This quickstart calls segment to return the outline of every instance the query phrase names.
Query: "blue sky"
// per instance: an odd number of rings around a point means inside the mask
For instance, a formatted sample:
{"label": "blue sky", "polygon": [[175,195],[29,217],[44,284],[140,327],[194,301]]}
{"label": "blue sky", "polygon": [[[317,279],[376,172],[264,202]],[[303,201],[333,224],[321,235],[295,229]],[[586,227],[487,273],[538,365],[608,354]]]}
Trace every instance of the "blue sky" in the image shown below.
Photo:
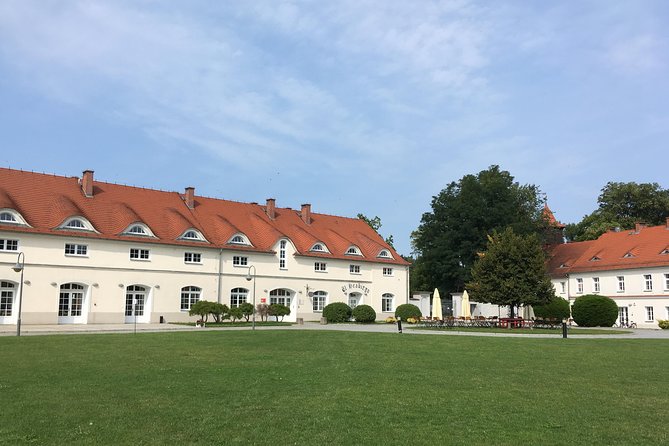
{"label": "blue sky", "polygon": [[313,211],[354,217],[358,212],[382,217],[381,235],[393,234],[400,253],[410,254],[410,236],[435,195],[450,182],[498,163],[520,182],[539,185],[559,220],[573,223],[594,209],[601,188],[609,181],[659,182],[666,189],[669,122],[669,2],[663,1],[392,1],[137,1],[1,1],[0,12],[0,166],[69,175],[93,168],[99,180],[176,191],[194,185],[197,194],[247,202],[276,198],[278,206],[297,208],[304,202],[312,203]]}

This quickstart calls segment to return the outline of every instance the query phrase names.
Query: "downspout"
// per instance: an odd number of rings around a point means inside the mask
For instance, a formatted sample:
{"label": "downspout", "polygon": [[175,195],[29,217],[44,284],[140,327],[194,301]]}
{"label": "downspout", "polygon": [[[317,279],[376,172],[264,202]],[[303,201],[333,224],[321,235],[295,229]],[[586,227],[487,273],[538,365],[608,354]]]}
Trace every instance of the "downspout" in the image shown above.
{"label": "downspout", "polygon": [[223,249],[219,249],[219,256],[218,275],[218,279],[217,298],[217,302],[221,304],[222,292],[222,261]]}
{"label": "downspout", "polygon": [[410,289],[410,266],[407,266],[406,269],[406,301],[407,305],[409,303]]}

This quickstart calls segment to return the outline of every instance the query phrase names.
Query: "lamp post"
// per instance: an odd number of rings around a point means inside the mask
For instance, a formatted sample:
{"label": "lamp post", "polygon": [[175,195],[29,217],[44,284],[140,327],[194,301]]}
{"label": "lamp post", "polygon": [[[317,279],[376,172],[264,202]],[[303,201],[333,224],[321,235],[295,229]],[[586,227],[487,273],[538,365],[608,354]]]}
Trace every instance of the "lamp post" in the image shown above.
{"label": "lamp post", "polygon": [[[256,322],[256,289],[255,291],[256,285],[256,269],[254,265],[249,266],[246,278],[247,281],[251,281],[253,278],[253,302],[252,325],[252,330],[255,330]],[[251,269],[253,269],[253,275],[251,275]]]}
{"label": "lamp post", "polygon": [[21,274],[20,280],[19,299],[19,304],[17,322],[17,336],[20,336],[21,330],[22,299],[23,285],[23,280],[25,260],[25,255],[23,252],[19,252],[17,262],[12,269],[16,272],[20,272]]}

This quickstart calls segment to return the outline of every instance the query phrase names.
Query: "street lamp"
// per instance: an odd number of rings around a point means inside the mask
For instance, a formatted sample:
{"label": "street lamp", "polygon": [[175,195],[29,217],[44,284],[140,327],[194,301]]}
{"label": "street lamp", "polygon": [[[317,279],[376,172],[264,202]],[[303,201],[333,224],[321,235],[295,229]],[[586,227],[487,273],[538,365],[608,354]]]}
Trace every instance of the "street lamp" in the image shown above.
{"label": "street lamp", "polygon": [[[251,281],[253,278],[253,302],[252,325],[252,330],[255,330],[256,322],[256,294],[255,290],[256,284],[256,269],[254,265],[249,266],[246,278],[247,281]],[[251,269],[253,269],[253,275],[251,275]]]}
{"label": "street lamp", "polygon": [[21,274],[20,280],[19,299],[19,305],[17,323],[17,336],[20,336],[21,328],[22,301],[23,284],[23,280],[25,259],[25,255],[23,252],[19,252],[17,262],[12,268],[16,273],[20,272]]}

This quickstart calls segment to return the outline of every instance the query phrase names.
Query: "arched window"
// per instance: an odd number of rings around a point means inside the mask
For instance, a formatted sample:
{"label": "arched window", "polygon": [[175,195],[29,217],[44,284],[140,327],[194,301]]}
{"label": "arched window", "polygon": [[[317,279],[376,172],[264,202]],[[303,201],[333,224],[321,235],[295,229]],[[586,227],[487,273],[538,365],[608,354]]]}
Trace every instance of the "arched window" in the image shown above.
{"label": "arched window", "polygon": [[133,225],[128,229],[127,233],[135,235],[148,235],[145,229],[140,225]]}
{"label": "arched window", "polygon": [[313,305],[313,311],[316,312],[322,312],[324,307],[326,306],[327,294],[326,292],[322,291],[317,291],[313,293],[312,301]]}
{"label": "arched window", "polygon": [[201,288],[194,286],[189,286],[181,288],[181,311],[189,311],[193,304],[197,303],[200,299],[201,295]]}
{"label": "arched window", "polygon": [[345,254],[348,255],[361,255],[361,253],[358,247],[354,246],[352,246],[348,248]]}
{"label": "arched window", "polygon": [[230,301],[230,307],[232,308],[240,306],[242,304],[247,302],[248,290],[244,288],[235,288],[231,290]]}
{"label": "arched window", "polygon": [[392,312],[394,307],[393,303],[394,299],[393,295],[389,293],[386,293],[382,295],[382,312]]}
{"label": "arched window", "polygon": [[16,286],[14,283],[6,281],[0,281],[0,317],[8,317],[12,316],[14,300]]}
{"label": "arched window", "polygon": [[0,222],[7,223],[17,223],[16,219],[12,213],[6,211],[4,212],[0,212]]}
{"label": "arched window", "polygon": [[84,286],[76,283],[68,283],[60,285],[59,306],[59,311],[58,316],[65,317],[75,317],[82,316],[84,293]]}
{"label": "arched window", "polygon": [[200,231],[191,228],[191,229],[186,230],[178,239],[193,241],[207,241]]}
{"label": "arched window", "polygon": [[288,290],[284,289],[276,289],[271,291],[269,295],[270,297],[270,304],[279,304],[287,306],[290,306],[292,293]]}
{"label": "arched window", "polygon": [[71,217],[65,220],[59,228],[62,229],[84,231],[95,231],[91,223],[83,217],[78,216],[76,217]]}
{"label": "arched window", "polygon": [[392,257],[389,251],[385,249],[384,249],[379,252],[378,257],[383,258],[392,258]]}
{"label": "arched window", "polygon": [[234,234],[228,241],[229,244],[248,245],[250,245],[250,243],[246,237],[242,234]]}

